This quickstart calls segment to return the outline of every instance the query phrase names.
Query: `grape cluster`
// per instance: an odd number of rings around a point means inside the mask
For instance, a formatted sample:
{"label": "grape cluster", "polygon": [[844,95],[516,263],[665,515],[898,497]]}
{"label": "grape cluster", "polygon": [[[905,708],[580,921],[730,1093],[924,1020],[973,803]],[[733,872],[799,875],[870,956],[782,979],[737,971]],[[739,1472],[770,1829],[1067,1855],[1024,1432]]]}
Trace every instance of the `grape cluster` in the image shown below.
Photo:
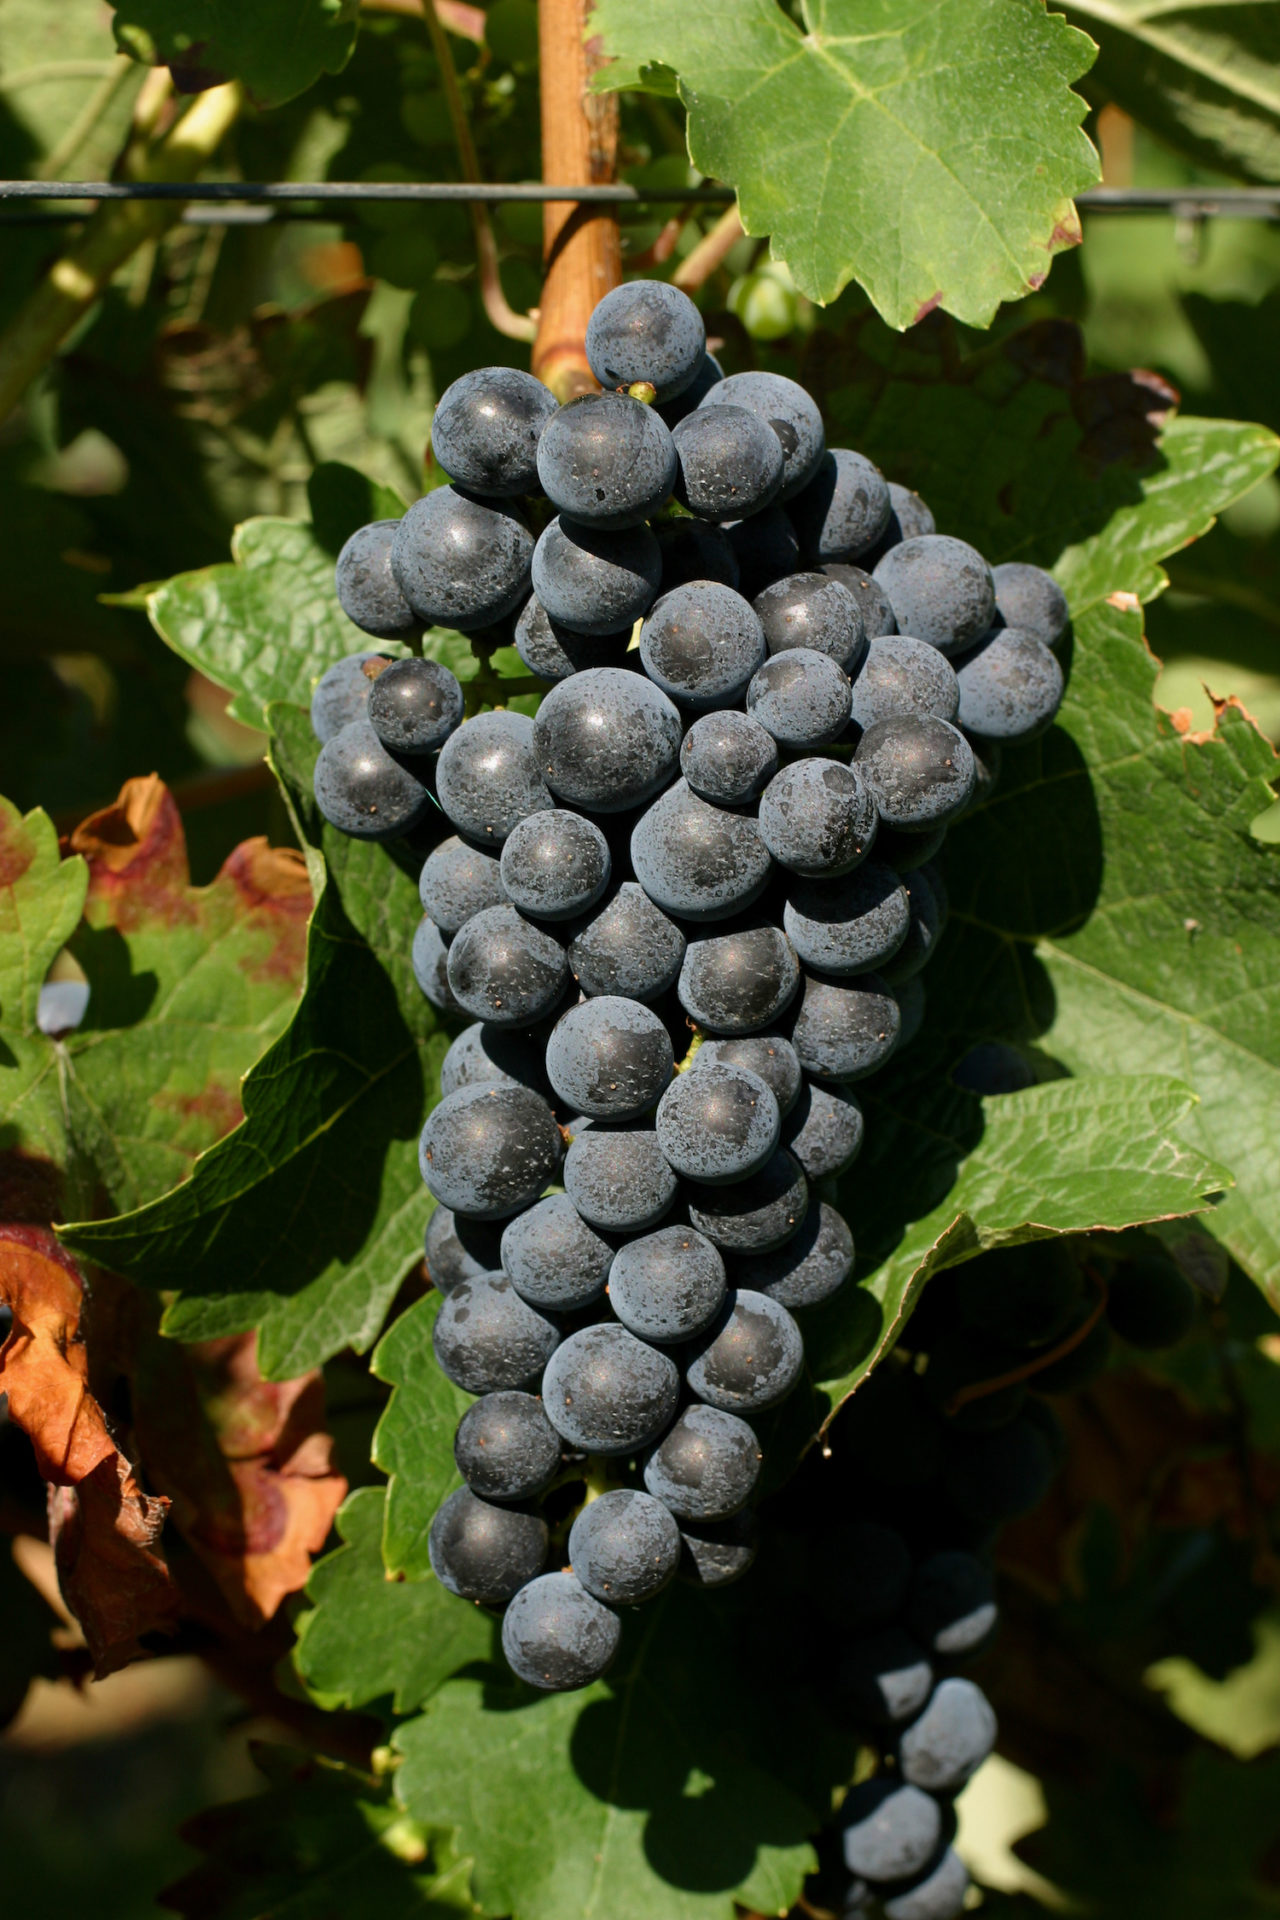
{"label": "grape cluster", "polygon": [[[433,453],[449,480],[393,521],[360,529],[338,556],[337,594],[348,616],[375,639],[409,640],[434,623],[514,646],[547,689],[534,718],[500,708],[468,717],[459,681],[431,659],[362,652],[332,668],[315,689],[316,801],[333,826],[375,840],[413,832],[437,806],[455,829],[424,861],[413,970],[433,1005],[468,1022],[448,1050],[419,1156],[436,1207],[426,1233],[426,1267],[441,1294],[434,1351],[447,1378],[475,1397],[455,1437],[462,1487],[444,1502],[430,1531],[431,1564],[450,1592],[504,1611],[502,1645],[515,1673],[543,1690],[581,1687],[605,1671],[619,1643],[620,1611],[654,1596],[678,1573],[708,1588],[737,1579],[755,1557],[759,1416],[785,1399],[804,1367],[803,1317],[850,1279],[854,1237],[825,1194],[860,1152],[865,1122],[854,1087],[913,1039],[923,1017],[922,973],[947,919],[946,889],[933,862],[947,829],[997,777],[1001,744],[1039,733],[1058,710],[1066,606],[1051,576],[1024,564],[994,569],[857,451],[827,448],[819,408],[797,383],[772,373],[721,374],[692,303],[669,284],[634,281],[606,296],[591,319],[586,350],[603,390],[560,407],[531,375],[487,368],[454,382],[436,409]],[[562,1537],[557,1493],[585,1480],[588,1496]]]}

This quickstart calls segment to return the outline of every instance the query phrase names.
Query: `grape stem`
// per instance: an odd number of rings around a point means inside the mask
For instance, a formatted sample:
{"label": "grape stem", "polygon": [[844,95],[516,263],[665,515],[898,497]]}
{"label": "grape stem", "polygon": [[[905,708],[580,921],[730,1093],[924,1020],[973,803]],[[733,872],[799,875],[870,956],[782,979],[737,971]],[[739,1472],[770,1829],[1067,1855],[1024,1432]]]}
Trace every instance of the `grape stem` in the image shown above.
{"label": "grape stem", "polygon": [[678,1074],[688,1071],[695,1059],[697,1053],[706,1037],[702,1030],[694,1026],[693,1035],[686,1053],[681,1060],[676,1063],[674,1071]]}
{"label": "grape stem", "polygon": [[971,1402],[1027,1380],[1076,1349],[1088,1337],[1106,1310],[1108,1291],[1106,1282],[1095,1268],[1087,1267],[1085,1271],[1098,1296],[1094,1307],[1088,1316],[1061,1341],[1034,1356],[1021,1366],[989,1379],[969,1383],[957,1391],[944,1406],[946,1415],[954,1415]]}

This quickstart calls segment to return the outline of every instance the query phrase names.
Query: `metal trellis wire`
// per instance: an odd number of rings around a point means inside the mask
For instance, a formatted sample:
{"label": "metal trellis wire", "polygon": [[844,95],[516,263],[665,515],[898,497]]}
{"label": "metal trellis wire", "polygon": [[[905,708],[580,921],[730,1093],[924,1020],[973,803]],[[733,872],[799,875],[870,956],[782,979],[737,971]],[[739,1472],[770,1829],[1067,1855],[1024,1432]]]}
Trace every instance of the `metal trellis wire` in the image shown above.
{"label": "metal trellis wire", "polygon": [[[332,220],[341,206],[383,202],[539,203],[570,202],[616,207],[666,204],[728,206],[735,200],[734,190],[725,186],[639,187],[625,183],[564,185],[536,183],[482,184],[459,182],[137,182],[0,180],[0,225],[65,224],[85,218],[83,210],[59,209],[48,203],[148,200],[184,202],[183,222],[195,225],[260,225],[282,220]],[[1280,188],[1094,188],[1077,196],[1077,206],[1085,212],[1116,214],[1168,213],[1184,223],[1224,217],[1280,220]]]}

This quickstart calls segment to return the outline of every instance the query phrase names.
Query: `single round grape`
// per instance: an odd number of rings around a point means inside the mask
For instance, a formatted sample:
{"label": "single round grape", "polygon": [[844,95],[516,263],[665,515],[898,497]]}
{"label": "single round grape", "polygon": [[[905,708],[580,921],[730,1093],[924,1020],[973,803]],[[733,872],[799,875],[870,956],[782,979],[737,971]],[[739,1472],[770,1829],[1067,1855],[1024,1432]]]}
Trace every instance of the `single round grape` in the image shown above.
{"label": "single round grape", "polygon": [[1055,647],[1067,629],[1070,617],[1068,604],[1065,595],[1053,576],[1037,566],[1024,562],[1007,562],[993,568],[996,611],[1005,626],[1029,633],[1050,647]]}
{"label": "single round grape", "polygon": [[561,800],[597,813],[617,813],[641,804],[663,788],[676,772],[682,731],[679,712],[666,695],[642,676],[616,667],[584,671],[559,684],[544,698],[532,727],[538,767],[545,781]]}
{"label": "single round grape", "polygon": [[558,409],[555,397],[534,375],[506,367],[486,367],[465,373],[449,385],[438,401],[431,425],[432,450],[437,463],[456,485],[483,496],[509,497],[538,491],[537,453],[541,434]]}
{"label": "single round grape", "polygon": [[449,1208],[438,1205],[433,1210],[424,1233],[424,1257],[428,1278],[436,1291],[447,1293],[462,1280],[497,1271],[501,1268],[500,1235],[494,1226],[454,1214]]}
{"label": "single round grape", "polygon": [[877,1776],[852,1788],[841,1808],[843,1857],[850,1871],[876,1883],[897,1881],[924,1871],[936,1854],[944,1836],[943,1811],[936,1798],[891,1776]]}
{"label": "single round grape", "polygon": [[862,731],[882,719],[898,714],[920,714],[954,722],[959,711],[960,691],[955,670],[934,645],[903,635],[884,635],[870,642],[864,662],[853,680],[851,720]]}
{"label": "single round grape", "polygon": [[491,625],[514,611],[528,592],[534,539],[515,509],[501,502],[486,503],[445,485],[415,501],[397,527],[391,553],[393,573],[415,615],[424,625],[442,625],[466,632]]}
{"label": "single round grape", "polygon": [[979,739],[1002,743],[1034,739],[1052,724],[1062,700],[1064,688],[1063,670],[1052,651],[1034,635],[1009,627],[997,629],[955,663],[959,690],[959,724]]}
{"label": "single round grape", "polygon": [[606,890],[611,872],[611,855],[605,836],[593,822],[568,810],[554,809],[531,815],[515,825],[504,844],[501,859],[502,884],[507,898],[524,914],[554,922],[573,918],[595,904]]}
{"label": "single round grape", "polygon": [[459,1004],[475,1018],[506,1026],[523,1026],[550,1013],[562,998],[570,977],[563,947],[549,934],[522,917],[511,904],[487,909],[471,918],[454,938],[449,950],[448,983]]}
{"label": "single round grape", "polygon": [[565,1157],[563,1174],[565,1189],[576,1209],[591,1225],[605,1232],[644,1232],[657,1225],[670,1210],[678,1189],[678,1179],[661,1151],[653,1128],[592,1126],[574,1135]]}
{"label": "single round grape", "polygon": [[853,561],[876,546],[888,525],[891,508],[888,486],[879,470],[867,457],[848,449],[828,449],[809,484],[788,504],[805,559],[814,564]]}
{"label": "single round grape", "polygon": [[[822,1536],[817,1544],[816,1584],[822,1609],[845,1637],[892,1624],[901,1612],[907,1596],[912,1570],[912,1554],[898,1531],[876,1522],[857,1521],[843,1524]],[[857,1398],[860,1407],[868,1387],[863,1387]],[[887,1429],[886,1444],[896,1435]]]}
{"label": "single round grape", "polygon": [[477,1020],[467,1027],[452,1043],[441,1066],[440,1083],[442,1098],[467,1086],[489,1084],[521,1085],[545,1095],[547,1090],[542,1047],[529,1033]]}
{"label": "single round grape", "polygon": [[522,1298],[535,1307],[552,1311],[571,1311],[589,1304],[604,1292],[615,1250],[579,1214],[566,1194],[550,1194],[508,1222],[501,1236],[501,1266]]}
{"label": "single round grape", "polygon": [[773,1155],[753,1180],[728,1187],[690,1189],[687,1204],[691,1223],[720,1249],[730,1255],[767,1253],[783,1245],[802,1226],[809,1204],[808,1183],[796,1159],[781,1150]]}
{"label": "single round grape", "polygon": [[882,1904],[883,1920],[959,1920],[966,1908],[970,1879],[969,1871],[953,1848],[947,1847],[935,1864],[904,1887],[885,1889]]}
{"label": "single round grape", "polygon": [[974,548],[948,535],[924,535],[905,540],[877,562],[873,576],[889,597],[899,631],[937,646],[944,654],[961,651],[977,642],[991,627],[995,611],[995,589],[990,567]]}
{"label": "single round grape", "polygon": [[543,1376],[542,1391],[548,1416],[568,1445],[591,1454],[628,1455],[656,1440],[672,1420],[679,1394],[679,1374],[673,1361],[616,1323],[599,1323],[571,1335],[555,1350]]}
{"label": "single round grape", "polygon": [[758,722],[740,711],[727,709],[700,716],[686,732],[680,751],[680,766],[689,787],[702,799],[720,806],[744,805],[756,797],[778,769],[777,744]]}
{"label": "single round grape", "polygon": [[861,769],[832,760],[811,757],[785,766],[770,782],[759,802],[759,830],[762,841],[779,864],[800,876],[829,879],[848,873],[864,859],[877,835],[877,807]]}
{"label": "single round grape", "polygon": [[831,657],[809,648],[796,647],[770,657],[750,681],[746,694],[748,712],[783,746],[801,750],[832,742],[842,732],[850,716],[851,687],[848,677]]}
{"label": "single round grape", "polygon": [[740,569],[731,539],[723,528],[701,521],[681,519],[660,524],[655,530],[662,558],[661,590],[663,594],[692,581],[712,581],[737,590],[740,582]]}
{"label": "single round grape", "polygon": [[882,821],[877,832],[876,848],[877,858],[901,876],[918,869],[935,858],[945,841],[947,828],[945,823],[917,830],[898,829]]}
{"label": "single round grape", "polygon": [[864,632],[868,640],[898,632],[897,622],[888,596],[876,580],[864,569],[845,562],[826,562],[818,569],[826,576],[845,586],[856,602],[862,619]]}
{"label": "single round grape", "polygon": [[739,588],[745,596],[752,599],[767,586],[797,571],[800,565],[799,542],[789,516],[782,506],[775,504],[745,520],[727,523],[724,529],[731,543],[739,569]]}
{"label": "single round grape", "polygon": [[659,1345],[682,1341],[701,1333],[716,1318],[726,1294],[725,1266],[719,1252],[693,1229],[675,1225],[624,1243],[613,1259],[608,1285],[610,1304],[618,1320],[640,1339]]}
{"label": "single round grape", "polygon": [[725,919],[750,906],[766,886],[773,862],[752,818],[716,807],[696,796],[681,778],[646,811],[632,833],[630,847],[633,870],[643,889],[662,910],[684,919],[701,922]]}
{"label": "single round grape", "polygon": [[682,1522],[714,1523],[730,1519],[745,1506],[755,1488],[763,1456],[752,1428],[738,1416],[697,1402],[687,1407],[645,1463],[644,1478],[648,1490]]}
{"label": "single round grape", "polygon": [[501,1636],[504,1656],[516,1677],[543,1692],[573,1691],[591,1684],[607,1671],[617,1653],[622,1628],[616,1614],[589,1595],[571,1571],[543,1574],[520,1589],[504,1613]]}
{"label": "single round grape", "polygon": [[709,581],[695,581],[661,596],[649,613],[641,630],[640,655],[647,675],[671,698],[694,710],[730,707],[740,702],[750,681],[765,659],[765,642],[760,623],[749,602],[731,588]]}
{"label": "single round grape", "polygon": [[504,1390],[485,1395],[469,1407],[459,1423],[454,1440],[454,1460],[472,1492],[483,1499],[499,1502],[528,1500],[543,1492],[554,1478],[561,1464],[561,1443],[538,1398],[522,1391]]}
{"label": "single round grape", "polygon": [[753,1510],[746,1508],[721,1523],[686,1521],[681,1524],[682,1554],[678,1577],[690,1584],[708,1590],[714,1590],[731,1584],[745,1575],[755,1560],[758,1546],[758,1525]]}
{"label": "single round grape", "polygon": [[805,972],[798,1010],[791,1024],[791,1040],[804,1070],[819,1080],[858,1080],[877,1070],[891,1055],[899,1041],[900,1015],[897,1003],[886,983],[874,972],[851,980]]}
{"label": "single round grape", "polygon": [[1128,1344],[1142,1350],[1160,1351],[1177,1345],[1191,1329],[1196,1317],[1196,1289],[1167,1257],[1143,1255],[1129,1258],[1114,1270],[1108,1288],[1107,1317],[1114,1332]]}
{"label": "single round grape", "polygon": [[1026,1089],[1036,1084],[1036,1074],[1027,1057],[1015,1047],[1002,1042],[980,1042],[968,1050],[951,1072],[951,1078],[956,1085],[985,1097],[993,1097]]}
{"label": "single round grape", "polygon": [[449,1496],[432,1518],[427,1548],[433,1573],[446,1590],[458,1597],[487,1605],[502,1605],[539,1574],[546,1560],[549,1541],[548,1530],[540,1515],[489,1503],[464,1486]]}
{"label": "single round grape", "polygon": [[839,1670],[840,1692],[852,1714],[862,1725],[873,1728],[886,1727],[911,1719],[928,1701],[933,1685],[933,1670],[925,1650],[899,1626],[888,1626],[854,1641],[845,1651]]}
{"label": "single round grape", "polygon": [[345,542],[338,555],[335,570],[335,589],[342,610],[359,629],[379,639],[405,638],[416,632],[419,624],[392,571],[391,554],[392,544],[400,523],[396,519],[384,519],[360,527]]}
{"label": "single round grape", "polygon": [[447,974],[448,947],[439,930],[431,920],[424,919],[416,930],[411,951],[411,965],[417,985],[431,1004],[439,1011],[465,1018],[465,1014],[449,987]]}
{"label": "single round grape", "polygon": [[958,1793],[994,1749],[997,1729],[995,1715],[983,1691],[967,1678],[952,1677],[941,1680],[920,1716],[902,1735],[898,1744],[898,1763],[903,1778],[928,1792]]}
{"label": "single round grape", "polygon": [[685,1376],[690,1390],[705,1403],[729,1413],[759,1412],[780,1402],[795,1385],[803,1366],[803,1341],[798,1327],[788,1311],[769,1296],[744,1288],[733,1289],[713,1330],[699,1343]]}
{"label": "single round grape", "polygon": [[851,872],[834,879],[797,879],[789,888],[782,919],[787,936],[804,965],[836,975],[854,975],[879,969],[900,950],[907,938],[911,915],[909,889],[892,869],[869,860]]}
{"label": "single round grape", "polygon": [[435,848],[424,863],[419,880],[419,893],[424,910],[445,936],[452,936],[476,913],[503,903],[506,897],[501,881],[499,859],[468,845],[456,836],[450,836]]}
{"label": "single round grape", "polygon": [[803,1081],[799,1062],[789,1041],[776,1034],[753,1034],[738,1036],[706,1039],[694,1054],[690,1070],[700,1070],[717,1063],[744,1068],[758,1075],[772,1091],[784,1120],[791,1114],[801,1096]]}
{"label": "single round grape", "polygon": [[421,1137],[419,1156],[422,1178],[436,1199],[454,1212],[488,1220],[503,1219],[538,1198],[559,1169],[563,1141],[548,1104],[529,1088],[480,1085],[465,1087],[441,1100],[429,1115]]}
{"label": "single round grape", "polygon": [[569,969],[586,995],[613,995],[646,1002],[657,998],[673,984],[678,975],[686,946],[684,934],[648,897],[638,884],[628,880],[574,932],[568,948]]}
{"label": "single round grape", "polygon": [[801,647],[830,656],[847,675],[856,673],[867,645],[858,604],[845,586],[821,573],[803,571],[773,583],[757,595],[753,604],[762,626],[770,655]]}
{"label": "single round grape", "polygon": [[432,659],[413,657],[392,662],[379,676],[370,693],[367,719],[384,747],[393,754],[416,758],[436,752],[463,721],[463,696],[461,686],[450,670]]}
{"label": "single round grape", "polygon": [[718,359],[705,350],[693,379],[674,399],[658,404],[658,410],[673,432],[678,422],[699,405],[712,388],[724,380],[724,371]]}
{"label": "single round grape", "polygon": [[553,807],[555,803],[542,779],[534,749],[534,722],[525,715],[502,709],[477,715],[448,739],[436,767],[436,794],[444,811],[460,833],[480,843],[500,847],[513,826],[531,813]]}
{"label": "single round grape", "polygon": [[930,1555],[917,1569],[912,1580],[906,1615],[912,1633],[929,1651],[946,1658],[960,1658],[977,1650],[993,1633],[998,1618],[993,1579],[987,1567],[973,1555],[963,1551],[947,1550]]}
{"label": "single round grape", "polygon": [[884,978],[895,990],[917,975],[933,955],[943,927],[942,909],[929,879],[927,867],[909,874],[901,883],[909,900],[909,923],[906,937],[894,954],[878,967]]}
{"label": "single round grape", "polygon": [[937,532],[935,517],[921,496],[916,492],[891,480],[888,484],[891,506],[890,519],[881,543],[885,549],[906,539]]}
{"label": "single round grape", "polygon": [[597,303],[586,326],[585,347],[589,366],[602,387],[610,390],[643,382],[653,385],[659,405],[682,394],[702,372],[705,355],[705,329],[701,315],[689,296],[668,282],[642,279],[626,282],[610,291]]}
{"label": "single round grape", "polygon": [[631,628],[626,626],[616,633],[596,636],[579,634],[552,619],[534,593],[526,602],[516,623],[514,645],[523,663],[531,672],[548,681],[556,682],[588,668],[625,665]]}
{"label": "single round grape", "polygon": [[316,803],[327,822],[344,834],[359,839],[383,841],[403,835],[419,824],[431,809],[430,793],[420,778],[389,755],[366,718],[349,722],[323,745],[314,770],[313,786]]}
{"label": "single round grape", "polygon": [[783,448],[784,463],[779,502],[791,502],[817,473],[825,452],[825,438],[820,411],[812,398],[799,384],[782,375],[766,372],[746,372],[731,375],[713,388],[700,405],[705,408],[727,405],[744,407],[772,427]]}
{"label": "single round grape", "polygon": [[825,1202],[812,1201],[800,1230],[775,1252],[737,1261],[734,1270],[734,1284],[766,1295],[793,1313],[827,1300],[845,1284],[853,1271],[854,1241],[847,1223],[840,1213]]}
{"label": "single round grape", "polygon": [[854,1093],[840,1084],[827,1087],[807,1080],[794,1112],[784,1121],[782,1144],[799,1162],[811,1182],[842,1174],[855,1162],[863,1144],[865,1125],[862,1109]]}
{"label": "single round grape", "polygon": [[618,1606],[639,1604],[663,1590],[675,1575],[681,1552],[680,1532],[668,1508],[645,1492],[617,1489],[598,1496],[577,1515],[571,1530],[567,1548],[572,1569],[587,1591],[603,1604]]}
{"label": "single round grape", "polygon": [[696,516],[714,522],[745,519],[770,505],[782,488],[784,455],[778,435],[755,414],[738,405],[717,405],[710,397],[678,424],[672,436],[678,462],[676,497]]}
{"label": "single round grape", "polygon": [[670,1165],[686,1178],[707,1185],[740,1182],[764,1167],[775,1151],[780,1132],[780,1114],[773,1094],[761,1077],[741,1067],[714,1063],[698,1072],[681,1074],[672,1081],[659,1104],[656,1119],[657,1141]]}
{"label": "single round grape", "polygon": [[950,1432],[943,1460],[943,1484],[948,1497],[962,1515],[982,1528],[994,1527],[1033,1511],[1048,1490],[1057,1468],[1048,1436],[1025,1412],[1008,1423],[990,1430]]}
{"label": "single round grape", "polygon": [[973,752],[961,731],[942,719],[909,715],[896,715],[871,725],[864,733],[856,751],[855,764],[867,782],[881,816],[890,826],[914,831],[944,824],[965,809],[972,795],[975,779]]}
{"label": "single round grape", "polygon": [[581,394],[560,408],[545,426],[538,446],[537,463],[541,488],[558,512],[603,531],[616,532],[639,526],[670,497],[678,476],[677,454],[671,433],[655,411],[622,393],[606,392]]}
{"label": "single round grape", "polygon": [[570,1009],[559,1020],[546,1047],[547,1074],[557,1095],[572,1111],[614,1123],[634,1119],[654,1105],[670,1084],[674,1066],[672,1043],[665,1025],[646,1005],[619,996],[606,995],[589,998]]}
{"label": "single round grape", "polygon": [[534,549],[531,566],[532,588],[549,616],[571,631],[588,636],[612,635],[631,626],[648,611],[661,585],[661,552],[654,534],[644,525],[621,532],[608,532],[559,516],[548,522]]}
{"label": "single round grape", "polygon": [[769,1026],[791,1001],[799,985],[800,972],[795,953],[783,932],[765,921],[689,942],[679,979],[678,994],[682,1007],[698,1025],[715,1034],[747,1034]]}
{"label": "single round grape", "polygon": [[347,656],[326,670],[315,685],[310,705],[310,718],[313,732],[322,745],[332,738],[345,726],[366,716],[369,696],[374,681],[392,659],[390,655],[369,651]]}
{"label": "single round grape", "polygon": [[444,1298],[433,1327],[433,1348],[437,1364],[450,1382],[475,1395],[523,1387],[537,1382],[560,1341],[557,1325],[524,1301],[501,1271],[460,1281]]}

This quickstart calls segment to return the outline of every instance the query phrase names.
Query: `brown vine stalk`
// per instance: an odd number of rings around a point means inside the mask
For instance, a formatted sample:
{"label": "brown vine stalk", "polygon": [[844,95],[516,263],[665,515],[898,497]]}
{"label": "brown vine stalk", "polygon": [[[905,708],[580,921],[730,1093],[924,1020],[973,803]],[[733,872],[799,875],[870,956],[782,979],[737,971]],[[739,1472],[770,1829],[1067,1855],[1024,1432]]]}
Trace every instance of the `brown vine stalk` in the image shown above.
{"label": "brown vine stalk", "polygon": [[[604,210],[573,203],[547,204],[544,214],[545,279],[531,368],[562,401],[597,388],[585,356],[586,324],[596,303],[622,279],[620,236],[616,218]],[[598,42],[585,39],[592,0],[539,0],[540,85],[543,177],[547,183],[611,184],[617,178],[618,104],[614,95],[593,95],[589,90],[591,76],[602,63]]]}

